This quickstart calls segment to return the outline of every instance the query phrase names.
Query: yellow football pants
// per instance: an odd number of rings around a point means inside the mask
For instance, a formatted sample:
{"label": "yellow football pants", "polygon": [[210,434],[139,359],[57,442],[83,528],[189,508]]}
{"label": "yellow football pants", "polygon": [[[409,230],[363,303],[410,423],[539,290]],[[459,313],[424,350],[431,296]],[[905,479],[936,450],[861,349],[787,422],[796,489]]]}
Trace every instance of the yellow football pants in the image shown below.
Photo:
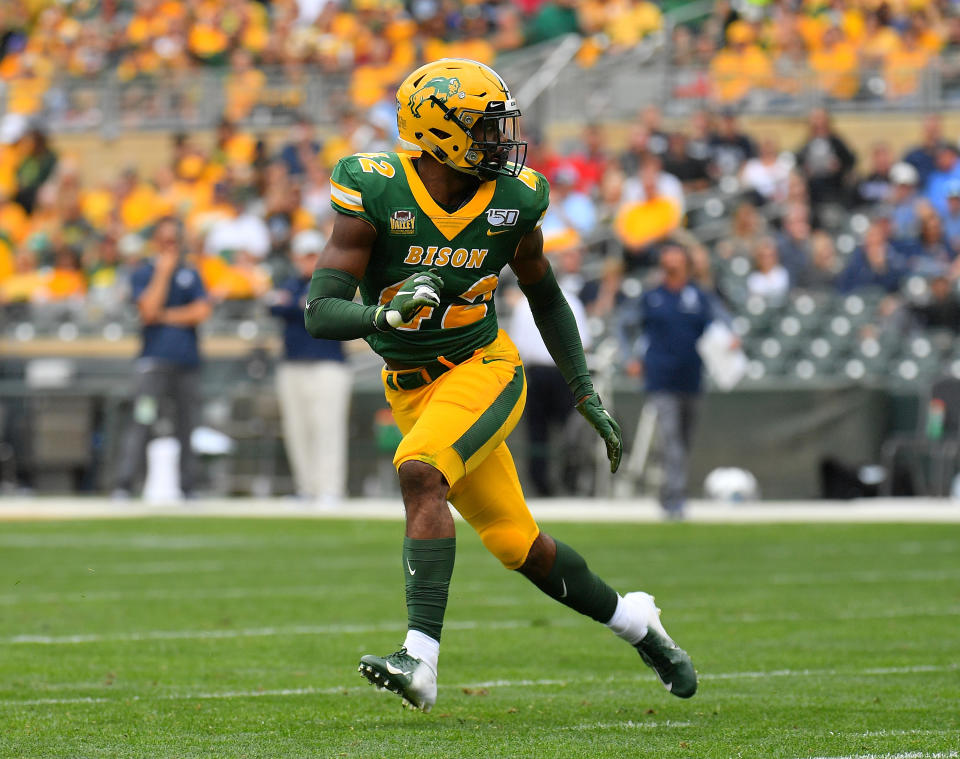
{"label": "yellow football pants", "polygon": [[392,389],[386,382],[391,370],[383,370],[385,394],[399,428],[404,436],[396,452],[393,463],[398,469],[405,461],[421,461],[438,469],[450,484],[449,501],[478,533],[487,549],[510,570],[522,565],[539,530],[526,504],[512,457],[504,441],[521,418],[526,396],[526,384],[523,367],[514,344],[501,329],[496,339],[465,362],[454,367],[429,384],[413,390]]}

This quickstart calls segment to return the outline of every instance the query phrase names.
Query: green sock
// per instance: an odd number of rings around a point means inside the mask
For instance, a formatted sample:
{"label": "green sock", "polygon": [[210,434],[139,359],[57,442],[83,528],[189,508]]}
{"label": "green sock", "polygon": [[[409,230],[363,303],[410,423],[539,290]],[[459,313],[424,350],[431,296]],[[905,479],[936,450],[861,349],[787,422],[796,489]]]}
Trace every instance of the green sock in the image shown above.
{"label": "green sock", "polygon": [[602,623],[607,623],[612,617],[617,607],[618,593],[589,569],[584,559],[575,550],[558,540],[555,540],[557,551],[554,565],[545,581],[536,584],[541,590],[552,598],[582,614]]}
{"label": "green sock", "polygon": [[454,566],[456,538],[416,539],[405,537],[403,544],[403,557],[408,617],[408,629],[420,631],[439,641],[441,633],[450,582]]}

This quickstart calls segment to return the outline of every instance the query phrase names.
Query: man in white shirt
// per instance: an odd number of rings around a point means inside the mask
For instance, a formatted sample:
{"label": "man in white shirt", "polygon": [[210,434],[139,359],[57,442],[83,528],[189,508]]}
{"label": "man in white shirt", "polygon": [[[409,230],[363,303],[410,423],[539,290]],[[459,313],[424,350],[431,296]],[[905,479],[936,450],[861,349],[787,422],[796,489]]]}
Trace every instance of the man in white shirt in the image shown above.
{"label": "man in white shirt", "polygon": [[662,162],[659,157],[650,155],[646,158],[641,165],[637,175],[629,178],[624,182],[622,200],[624,204],[651,200],[654,196],[667,198],[675,202],[681,214],[685,213],[685,196],[681,181],[674,176],[662,170]]}
{"label": "man in white shirt", "polygon": [[789,273],[780,263],[776,243],[773,238],[765,237],[758,241],[753,254],[754,262],[754,270],[749,274],[746,284],[750,295],[758,295],[768,302],[776,304],[782,303],[787,295],[791,284]]}
{"label": "man in white shirt", "polygon": [[204,243],[204,251],[209,255],[222,255],[243,252],[261,261],[270,252],[270,237],[268,228],[262,218],[250,212],[239,202],[235,202],[236,215],[232,218],[218,221],[212,225]]}
{"label": "man in white shirt", "polygon": [[[556,496],[556,489],[550,471],[550,461],[555,458],[561,462],[561,478],[566,494],[575,494],[577,487],[578,462],[576,456],[564,455],[559,450],[551,457],[550,436],[564,429],[570,419],[574,406],[572,394],[546,347],[535,324],[527,299],[521,295],[515,305],[507,331],[514,342],[525,367],[528,388],[526,409],[524,414],[528,437],[528,473],[538,496]],[[551,256],[560,286],[573,313],[584,349],[589,350],[591,343],[586,312],[575,288],[582,280],[580,269],[582,250],[580,239],[572,229],[544,238],[544,248]]]}

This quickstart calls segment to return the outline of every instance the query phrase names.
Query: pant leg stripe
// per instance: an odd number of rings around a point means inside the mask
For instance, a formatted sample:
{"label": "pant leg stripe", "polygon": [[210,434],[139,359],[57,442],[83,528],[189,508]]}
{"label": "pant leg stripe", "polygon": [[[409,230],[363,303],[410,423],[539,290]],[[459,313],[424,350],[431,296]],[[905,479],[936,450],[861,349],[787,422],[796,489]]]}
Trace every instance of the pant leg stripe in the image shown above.
{"label": "pant leg stripe", "polygon": [[493,402],[480,416],[477,420],[452,446],[466,466],[466,462],[490,440],[507,421],[522,395],[525,381],[523,366],[517,366],[513,377]]}

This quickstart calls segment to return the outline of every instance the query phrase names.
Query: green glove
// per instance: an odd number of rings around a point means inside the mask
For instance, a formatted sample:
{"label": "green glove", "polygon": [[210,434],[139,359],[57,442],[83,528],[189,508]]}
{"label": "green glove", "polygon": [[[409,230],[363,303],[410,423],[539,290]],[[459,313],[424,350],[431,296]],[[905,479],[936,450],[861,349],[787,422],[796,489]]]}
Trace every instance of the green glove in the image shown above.
{"label": "green glove", "polygon": [[379,307],[374,315],[374,324],[378,330],[385,331],[411,321],[424,307],[438,307],[440,302],[439,293],[443,286],[443,280],[432,270],[415,273],[402,282],[399,290],[388,305]]}
{"label": "green glove", "polygon": [[620,464],[622,453],[622,435],[619,425],[606,410],[603,406],[598,394],[594,392],[579,402],[576,407],[581,414],[594,428],[605,442],[608,459],[610,460],[611,472],[616,472]]}

